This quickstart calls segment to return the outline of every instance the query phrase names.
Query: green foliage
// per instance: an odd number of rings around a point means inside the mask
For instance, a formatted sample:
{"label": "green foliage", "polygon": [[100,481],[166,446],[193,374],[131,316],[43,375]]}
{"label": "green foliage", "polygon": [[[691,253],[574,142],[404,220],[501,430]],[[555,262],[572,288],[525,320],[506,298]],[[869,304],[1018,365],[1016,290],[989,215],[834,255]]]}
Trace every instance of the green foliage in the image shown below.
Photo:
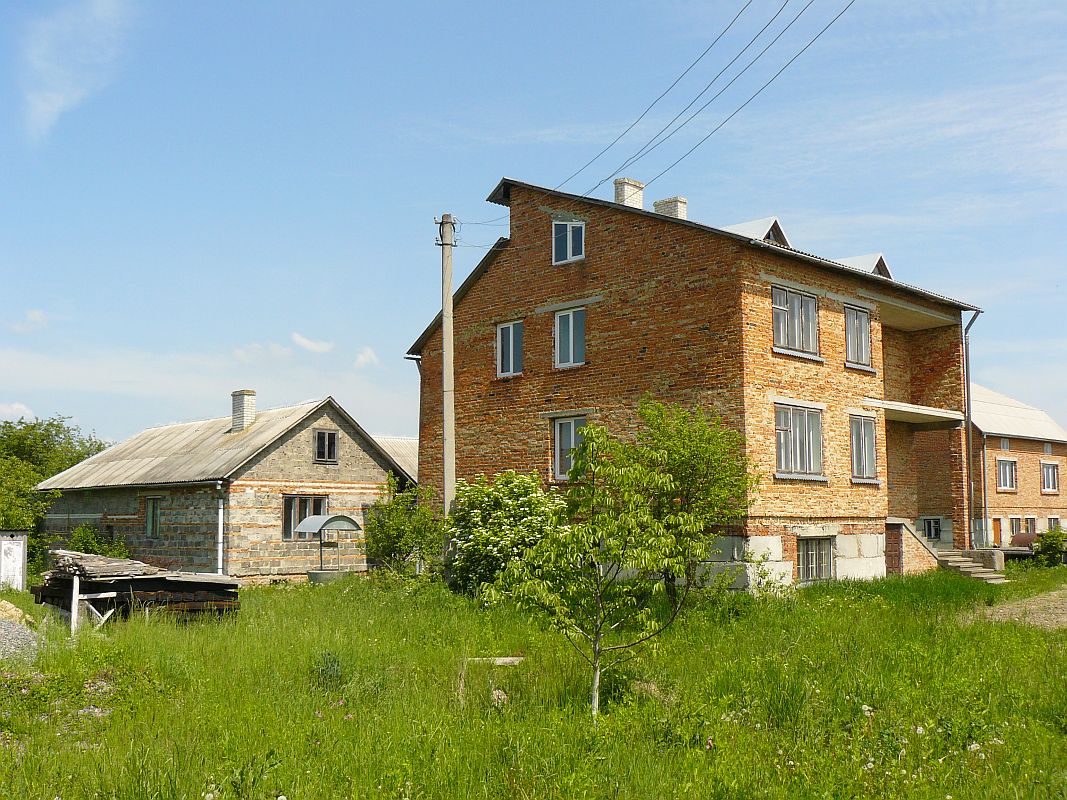
{"label": "green foliage", "polygon": [[444,525],[440,517],[435,513],[426,493],[415,487],[399,490],[397,479],[391,475],[388,480],[386,490],[375,502],[366,514],[367,557],[379,560],[386,568],[396,572],[408,573],[427,567],[432,569],[441,562],[444,539]]}
{"label": "green foliage", "polygon": [[456,495],[447,523],[450,540],[447,565],[450,583],[456,590],[472,595],[484,584],[492,583],[505,567],[543,539],[555,527],[564,504],[556,491],[544,491],[537,476],[507,470],[491,480],[481,476],[472,482],[458,481]]}
{"label": "green foliage", "polygon": [[85,434],[76,426],[69,424],[67,417],[55,416],[45,420],[25,420],[0,422],[0,456],[15,457],[27,464],[44,479],[52,476],[107,448],[107,443],[91,434]]}
{"label": "green foliage", "polygon": [[0,455],[0,528],[23,530],[33,530],[39,520],[44,514],[48,506],[48,496],[33,492],[33,487],[44,478],[29,464],[16,457]]}
{"label": "green foliage", "polygon": [[343,678],[343,669],[339,657],[333,652],[329,650],[323,650],[316,656],[310,671],[312,684],[318,689],[325,692],[335,691],[341,687]]}
{"label": "green foliage", "polygon": [[102,535],[95,527],[89,524],[81,524],[71,532],[65,548],[79,552],[117,558],[129,558],[130,554],[125,541],[119,538]]}
{"label": "green foliage", "polygon": [[1063,558],[1067,542],[1067,533],[1061,528],[1057,527],[1040,535],[1034,545],[1035,560],[1041,565],[1051,567],[1063,564]]}

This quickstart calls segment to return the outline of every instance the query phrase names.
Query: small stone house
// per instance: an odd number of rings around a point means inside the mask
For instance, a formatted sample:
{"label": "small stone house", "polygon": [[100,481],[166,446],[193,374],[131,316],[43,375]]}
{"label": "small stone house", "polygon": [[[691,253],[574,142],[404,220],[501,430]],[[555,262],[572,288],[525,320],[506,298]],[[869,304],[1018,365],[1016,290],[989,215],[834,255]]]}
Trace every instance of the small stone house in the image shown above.
{"label": "small stone house", "polygon": [[[976,318],[975,306],[898,281],[881,254],[833,260],[796,249],[776,217],[720,228],[692,221],[684,197],[662,199],[645,209],[642,183],[625,177],[615,181],[615,202],[580,196],[504,178],[487,199],[509,210],[509,234],[498,240],[454,294],[454,349],[457,477],[491,475],[510,468],[539,474],[547,485],[563,483],[583,425],[593,421],[623,435],[634,429],[641,396],[709,409],[741,434],[762,483],[743,526],[722,540],[722,565],[745,570],[745,558],[764,559],[767,569],[785,582],[870,577],[935,568],[937,561],[923,535],[928,522],[940,548],[969,548],[964,322]],[[442,491],[442,340],[439,314],[408,351],[419,367],[421,384],[419,465],[422,486]]]}
{"label": "small stone house", "polygon": [[[365,511],[380,494],[391,473],[404,485],[417,480],[415,439],[371,436],[332,398],[256,412],[255,391],[242,390],[232,394],[232,414],[226,417],[150,428],[37,485],[40,491],[59,491],[45,518],[46,531],[59,539],[81,524],[90,523],[105,535],[123,538],[134,558],[169,568],[203,572],[220,572],[239,577],[279,576],[298,577],[319,566],[320,552],[318,538],[295,530],[304,517],[321,514],[340,514],[352,517],[363,530]],[[360,571],[367,569],[362,531],[341,539],[337,548],[327,552],[327,565],[339,563],[343,570]]]}
{"label": "small stone house", "polygon": [[1067,458],[1067,431],[1044,411],[984,387],[972,384],[972,408],[977,516],[976,535],[986,547],[1030,546],[1039,533],[1067,524],[1067,497],[1061,487],[1061,478]]}

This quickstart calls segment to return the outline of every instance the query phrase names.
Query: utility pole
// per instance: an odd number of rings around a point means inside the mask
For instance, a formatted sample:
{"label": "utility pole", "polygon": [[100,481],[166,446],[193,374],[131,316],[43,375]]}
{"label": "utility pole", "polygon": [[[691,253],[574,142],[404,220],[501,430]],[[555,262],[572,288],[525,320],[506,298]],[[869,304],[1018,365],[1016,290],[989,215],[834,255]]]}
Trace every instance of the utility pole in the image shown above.
{"label": "utility pole", "polygon": [[448,515],[455,495],[456,471],[455,426],[453,306],[452,295],[452,259],[454,243],[455,224],[451,214],[445,212],[442,216],[439,226],[442,267],[442,394],[443,410],[443,490],[444,514]]}

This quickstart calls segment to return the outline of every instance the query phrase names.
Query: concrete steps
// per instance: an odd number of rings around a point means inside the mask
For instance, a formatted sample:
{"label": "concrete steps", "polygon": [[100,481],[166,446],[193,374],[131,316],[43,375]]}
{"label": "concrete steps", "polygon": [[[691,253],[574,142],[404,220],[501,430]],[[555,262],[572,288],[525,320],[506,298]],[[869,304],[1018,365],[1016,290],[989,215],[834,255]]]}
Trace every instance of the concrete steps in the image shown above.
{"label": "concrete steps", "polygon": [[955,571],[966,576],[971,577],[991,585],[1001,585],[1009,582],[1003,573],[986,567],[979,562],[965,556],[958,550],[947,549],[936,551],[936,557],[941,568]]}

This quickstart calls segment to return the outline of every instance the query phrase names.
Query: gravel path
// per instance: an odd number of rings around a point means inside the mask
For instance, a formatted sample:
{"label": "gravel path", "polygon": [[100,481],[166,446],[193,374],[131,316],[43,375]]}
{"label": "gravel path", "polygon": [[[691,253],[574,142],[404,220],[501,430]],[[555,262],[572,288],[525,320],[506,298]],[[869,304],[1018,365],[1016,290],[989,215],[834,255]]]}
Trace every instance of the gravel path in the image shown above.
{"label": "gravel path", "polygon": [[1023,599],[984,609],[979,613],[986,618],[996,621],[1012,621],[1025,623],[1040,627],[1051,629],[1067,628],[1067,588]]}
{"label": "gravel path", "polygon": [[4,620],[0,620],[0,658],[21,655],[32,657],[37,645],[37,636],[35,632],[18,623]]}

